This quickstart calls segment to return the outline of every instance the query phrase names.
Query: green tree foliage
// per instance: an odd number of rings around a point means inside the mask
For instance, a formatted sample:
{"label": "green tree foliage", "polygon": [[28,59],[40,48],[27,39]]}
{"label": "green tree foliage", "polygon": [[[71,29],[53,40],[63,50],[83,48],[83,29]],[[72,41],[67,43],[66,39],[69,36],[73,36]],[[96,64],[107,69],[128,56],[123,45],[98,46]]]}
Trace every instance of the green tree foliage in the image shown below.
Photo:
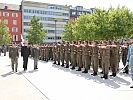
{"label": "green tree foliage", "polygon": [[5,44],[5,45],[10,43],[11,41],[11,35],[8,28],[1,19],[0,21],[0,44]]}
{"label": "green tree foliage", "polygon": [[74,38],[73,31],[72,33],[74,21],[67,21],[64,27],[65,29],[63,32],[63,37],[62,38],[63,40],[72,41]]}
{"label": "green tree foliage", "polygon": [[111,7],[110,8],[105,10],[103,9],[96,8],[94,13],[88,14],[82,14],[77,18],[78,19],[74,21],[73,20],[71,25],[68,25],[72,22],[67,22],[65,26],[65,29],[63,33],[63,39],[69,41],[71,37],[71,40],[111,40],[123,38],[131,36],[133,31],[133,14],[128,8],[124,7],[118,7],[115,9]]}
{"label": "green tree foliage", "polygon": [[31,22],[29,23],[30,27],[30,28],[25,31],[27,32],[26,39],[27,39],[29,43],[36,44],[43,43],[43,41],[46,35],[46,32],[43,28],[43,23],[39,22],[40,20],[38,17],[34,16],[31,18]]}

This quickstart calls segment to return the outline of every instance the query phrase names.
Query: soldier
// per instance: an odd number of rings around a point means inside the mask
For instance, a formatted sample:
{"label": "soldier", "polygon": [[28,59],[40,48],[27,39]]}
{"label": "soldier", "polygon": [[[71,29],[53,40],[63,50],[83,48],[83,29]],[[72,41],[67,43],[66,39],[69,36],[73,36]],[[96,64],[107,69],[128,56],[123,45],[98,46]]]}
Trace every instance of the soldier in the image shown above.
{"label": "soldier", "polygon": [[37,44],[34,44],[32,51],[34,62],[34,70],[39,69],[37,68],[39,57],[39,48]]}
{"label": "soldier", "polygon": [[78,70],[75,71],[81,71],[82,65],[83,67],[82,62],[82,50],[81,41],[78,41],[77,50],[77,62]]}
{"label": "soldier", "polygon": [[98,71],[98,55],[99,49],[97,45],[97,41],[93,41],[92,48],[92,62],[93,74],[90,75],[96,76]]}
{"label": "soldier", "polygon": [[77,52],[76,41],[72,41],[71,48],[71,56],[72,68],[71,67],[72,70],[76,68],[75,67],[77,66],[77,61],[76,60],[77,56]]}
{"label": "soldier", "polygon": [[19,50],[15,43],[12,43],[12,45],[9,50],[9,58],[11,58],[11,63],[12,71],[14,71],[14,63],[15,65],[15,72],[17,72],[18,64]]}
{"label": "soldier", "polygon": [[[126,65],[127,56],[128,52],[128,43],[126,42],[124,42],[123,46],[121,48],[122,61],[124,66]],[[124,70],[126,71],[122,72],[128,74],[129,72],[129,66],[127,65]]]}
{"label": "soldier", "polygon": [[82,63],[83,61],[83,67],[86,69],[81,73],[88,73],[88,69],[90,69],[89,66],[89,56],[90,52],[88,44],[88,41],[84,41],[84,45],[82,49],[82,52],[83,56],[82,54],[83,58],[82,56],[83,59]]}
{"label": "soldier", "polygon": [[7,50],[5,45],[3,45],[2,48],[4,55],[5,56],[6,56],[6,52]]}
{"label": "soldier", "polygon": [[102,46],[101,40],[98,45],[99,49],[99,55],[98,53],[99,57],[99,68],[102,68],[102,58],[100,50],[101,52],[100,48],[101,50],[101,44]]}
{"label": "soldier", "polygon": [[60,65],[60,42],[58,42],[58,44],[56,46],[56,57],[57,65]]}
{"label": "soldier", "polygon": [[54,43],[53,44],[52,50],[54,63],[52,64],[56,64],[56,51],[57,45],[58,44]]}
{"label": "soldier", "polygon": [[62,42],[60,46],[60,58],[62,65],[61,64],[62,68],[64,66],[65,54],[65,49],[64,42]]}
{"label": "soldier", "polygon": [[111,52],[110,59],[111,63],[110,61],[111,65],[112,75],[109,75],[115,77],[116,75],[116,73],[119,67],[119,47],[118,47],[116,42],[112,42],[111,48]]}
{"label": "soldier", "polygon": [[23,66],[25,72],[27,69],[28,62],[28,58],[31,53],[30,48],[27,41],[26,43],[25,41],[24,46],[21,47],[21,55],[23,58]]}
{"label": "soldier", "polygon": [[[131,43],[128,48],[127,63],[126,65],[130,65],[131,70],[132,82],[133,80],[133,37],[130,38],[130,43]],[[132,86],[129,87],[132,88],[133,88],[133,84]]]}
{"label": "soldier", "polygon": [[88,67],[90,70],[92,56],[92,49],[91,42],[88,42],[89,50],[89,56],[88,63]]}
{"label": "soldier", "polygon": [[43,47],[43,60],[46,61],[46,44],[44,44]]}
{"label": "soldier", "polygon": [[0,44],[0,55],[1,57],[2,50],[2,46]]}
{"label": "soldier", "polygon": [[32,59],[33,55],[33,46],[34,48],[33,43],[30,47],[30,54],[31,52],[30,56]]}
{"label": "soldier", "polygon": [[53,60],[53,55],[52,50],[52,46],[53,45],[49,44],[49,60]]}
{"label": "soldier", "polygon": [[46,58],[45,56],[45,61],[48,62],[49,58],[49,48],[48,44],[46,44],[45,48],[45,52]]}
{"label": "soldier", "polygon": [[64,68],[69,68],[70,56],[70,47],[69,42],[66,42],[65,49],[65,55],[66,67]]}
{"label": "soldier", "polygon": [[100,78],[103,78],[108,79],[109,68],[110,64],[110,47],[107,46],[107,42],[105,41],[103,41],[101,48],[100,46],[101,50],[101,55],[102,59],[101,57],[102,61],[101,60],[102,64],[102,71],[104,75]]}

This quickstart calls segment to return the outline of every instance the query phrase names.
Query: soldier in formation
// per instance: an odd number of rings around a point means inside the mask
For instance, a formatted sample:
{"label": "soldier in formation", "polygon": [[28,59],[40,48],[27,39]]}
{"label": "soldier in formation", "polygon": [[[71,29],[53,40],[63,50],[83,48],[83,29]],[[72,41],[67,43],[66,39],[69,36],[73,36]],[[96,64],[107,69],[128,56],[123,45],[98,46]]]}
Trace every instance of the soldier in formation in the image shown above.
{"label": "soldier in formation", "polygon": [[[113,74],[109,75],[115,77],[117,73],[119,70],[120,55],[121,53],[123,65],[125,65],[126,61],[127,52],[128,46],[127,44],[119,45],[117,42],[113,41],[114,42],[108,41],[99,41],[101,42],[95,41],[72,41],[71,43],[69,42],[61,42],[50,44],[43,44],[39,46],[39,59],[47,62],[50,60],[52,60],[54,65],[60,65],[65,68],[69,68],[73,70],[76,69],[78,69],[75,71],[82,71],[82,73],[88,73],[88,72],[91,68],[94,72],[90,75],[97,76],[100,69],[102,71],[100,73],[104,75],[100,78],[108,79],[108,77],[109,71]],[[129,72],[129,68],[127,66],[125,69],[125,73],[127,73]]]}

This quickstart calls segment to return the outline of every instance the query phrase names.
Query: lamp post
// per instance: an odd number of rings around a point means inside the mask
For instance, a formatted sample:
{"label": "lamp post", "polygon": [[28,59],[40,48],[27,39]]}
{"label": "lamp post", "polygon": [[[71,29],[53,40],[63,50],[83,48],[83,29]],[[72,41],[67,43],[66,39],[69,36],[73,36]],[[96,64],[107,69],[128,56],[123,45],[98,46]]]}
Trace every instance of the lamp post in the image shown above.
{"label": "lamp post", "polygon": [[57,20],[55,18],[55,44],[56,42],[56,24]]}

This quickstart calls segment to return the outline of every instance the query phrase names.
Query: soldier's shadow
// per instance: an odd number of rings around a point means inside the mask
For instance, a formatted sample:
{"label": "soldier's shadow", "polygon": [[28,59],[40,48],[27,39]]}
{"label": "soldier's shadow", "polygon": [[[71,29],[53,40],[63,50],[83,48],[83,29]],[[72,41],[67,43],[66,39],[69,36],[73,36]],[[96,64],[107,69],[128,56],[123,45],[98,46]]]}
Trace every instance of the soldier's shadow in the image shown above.
{"label": "soldier's shadow", "polygon": [[68,69],[70,68],[66,68],[59,66],[55,65],[51,65],[53,66],[51,67],[58,68],[58,70],[63,70],[64,72],[68,72],[76,75],[80,77],[83,77],[88,80],[92,80],[97,83],[102,84],[104,84],[109,87],[115,89],[120,88],[120,83],[121,85],[125,85],[129,86],[130,84],[131,83],[127,81],[122,78],[118,77],[119,76],[114,77],[110,77],[109,75],[109,79],[105,80],[99,77],[103,76],[99,73],[98,74],[97,76],[93,76],[90,74],[94,72],[92,70],[88,70],[90,71],[86,74],[85,74],[80,71],[81,72],[76,71],[76,69],[74,70]]}
{"label": "soldier's shadow", "polygon": [[0,76],[5,77],[6,77],[13,74],[13,72],[11,71],[7,73],[6,73]]}

